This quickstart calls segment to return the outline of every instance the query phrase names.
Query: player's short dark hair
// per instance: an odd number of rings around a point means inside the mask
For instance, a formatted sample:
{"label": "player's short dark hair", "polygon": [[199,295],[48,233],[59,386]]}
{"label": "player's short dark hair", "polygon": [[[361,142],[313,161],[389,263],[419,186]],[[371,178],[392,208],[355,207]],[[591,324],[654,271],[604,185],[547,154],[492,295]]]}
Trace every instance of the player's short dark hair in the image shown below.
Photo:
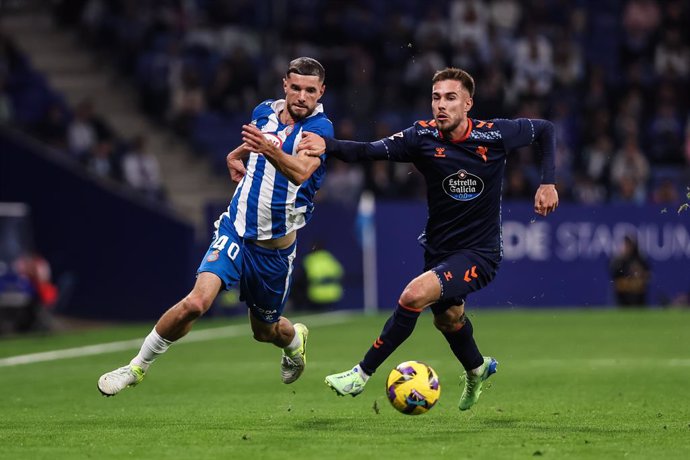
{"label": "player's short dark hair", "polygon": [[450,67],[437,71],[432,78],[432,83],[434,84],[440,81],[449,80],[455,80],[460,82],[469,93],[472,98],[475,90],[475,83],[473,77],[467,72],[461,69]]}
{"label": "player's short dark hair", "polygon": [[299,75],[315,76],[319,77],[319,81],[322,82],[325,80],[325,69],[317,60],[309,57],[299,57],[290,62],[286,75],[287,77],[291,73],[295,73]]}

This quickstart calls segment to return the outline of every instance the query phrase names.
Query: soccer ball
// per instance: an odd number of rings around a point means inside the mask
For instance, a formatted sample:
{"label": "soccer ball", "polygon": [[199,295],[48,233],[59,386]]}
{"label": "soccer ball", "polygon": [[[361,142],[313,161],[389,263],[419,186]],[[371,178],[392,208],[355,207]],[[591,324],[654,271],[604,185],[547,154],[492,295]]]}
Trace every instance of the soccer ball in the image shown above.
{"label": "soccer ball", "polygon": [[435,405],[439,398],[441,389],[438,376],[430,366],[418,361],[407,361],[400,364],[389,373],[386,384],[386,393],[389,400],[395,409],[404,414],[411,415],[419,415],[427,412]]}

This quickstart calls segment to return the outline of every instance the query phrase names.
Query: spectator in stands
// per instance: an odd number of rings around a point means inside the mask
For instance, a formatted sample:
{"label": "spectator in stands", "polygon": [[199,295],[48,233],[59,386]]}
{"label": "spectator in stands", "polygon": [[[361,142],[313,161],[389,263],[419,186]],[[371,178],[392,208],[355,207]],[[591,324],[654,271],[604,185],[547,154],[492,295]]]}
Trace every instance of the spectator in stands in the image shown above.
{"label": "spectator in stands", "polygon": [[129,148],[124,155],[122,161],[123,174],[125,182],[133,188],[152,200],[162,200],[164,196],[160,173],[160,166],[157,157],[146,149],[146,138],[142,135],[138,135],[133,139]]}
{"label": "spectator in stands", "polygon": [[116,180],[121,179],[121,169],[116,156],[115,147],[113,141],[109,139],[104,139],[99,141],[94,145],[89,153],[85,157],[85,164],[88,170],[98,177]]}
{"label": "spectator in stands", "polygon": [[679,164],[683,162],[682,147],[682,141],[684,133],[684,129],[683,124],[674,107],[669,103],[659,105],[649,125],[649,137],[652,141],[649,151],[651,158],[655,164],[666,163],[672,163]]}
{"label": "spectator in stands", "polygon": [[112,138],[112,131],[103,119],[94,112],[93,102],[88,98],[81,101],[77,106],[75,110],[74,118],[68,127],[68,146],[72,154],[81,159],[85,157],[96,145],[99,141]]}
{"label": "spectator in stands", "polygon": [[[357,205],[360,195],[364,186],[364,173],[362,167],[349,167],[342,162],[336,161],[328,161],[328,180],[324,181],[317,196],[319,201],[337,202],[345,205],[353,207]],[[336,126],[336,137],[348,140],[354,140],[357,136],[355,123],[350,117],[339,120]]]}
{"label": "spectator in stands", "polygon": [[671,205],[680,203],[680,194],[678,193],[678,189],[674,181],[668,178],[666,178],[661,180],[652,192],[652,203],[662,205],[668,204]]}
{"label": "spectator in stands", "polygon": [[607,197],[607,188],[600,183],[595,181],[589,176],[582,174],[576,174],[574,178],[571,194],[572,198],[577,202],[583,204],[600,204],[605,202]]}
{"label": "spectator in stands", "polygon": [[572,38],[572,30],[564,29],[560,31],[557,39],[554,44],[554,57],[553,57],[555,81],[557,88],[561,91],[565,90],[568,92],[562,96],[570,96],[584,75],[584,68],[582,60],[582,54],[579,46]]}
{"label": "spectator in stands", "polygon": [[594,142],[585,146],[582,157],[582,171],[586,177],[588,177],[595,183],[608,187],[609,183],[610,169],[611,163],[613,156],[613,143],[611,139],[607,134],[601,133]]}
{"label": "spectator in stands", "polygon": [[488,31],[488,20],[489,10],[478,0],[455,0],[450,4],[449,21],[449,40],[451,45],[455,47],[468,46],[479,48],[487,45]]}
{"label": "spectator in stands", "polygon": [[522,7],[521,2],[514,0],[495,0],[490,3],[489,8],[490,23],[496,28],[499,36],[513,38],[515,35],[515,31],[520,21],[522,14]]}
{"label": "spectator in stands", "polygon": [[646,184],[649,177],[649,164],[647,160],[640,150],[637,141],[633,138],[628,138],[624,145],[615,155],[612,162],[611,171],[611,182],[614,189],[614,197],[621,201],[634,202],[639,204],[644,203],[646,196]]}
{"label": "spectator in stands", "polygon": [[551,90],[554,74],[552,45],[545,37],[537,32],[534,25],[529,25],[526,36],[518,40],[513,61],[515,74],[513,84],[516,91],[520,96],[544,97]]}
{"label": "spectator in stands", "polygon": [[654,58],[654,65],[657,75],[667,75],[667,76],[684,79],[690,75],[690,48],[686,42],[684,42],[682,34],[679,29],[668,29],[664,31],[663,41],[657,45]]}
{"label": "spectator in stands", "polygon": [[624,65],[641,57],[646,58],[651,57],[652,52],[653,36],[660,24],[661,20],[660,8],[655,0],[628,0],[623,12],[623,26],[625,32],[623,42],[622,57]]}
{"label": "spectator in stands", "polygon": [[416,44],[420,45],[426,43],[432,43],[439,44],[448,43],[449,35],[449,25],[439,7],[431,3],[426,11],[426,16],[418,23],[414,37]]}
{"label": "spectator in stands", "polygon": [[58,298],[58,289],[51,279],[51,267],[47,260],[35,251],[18,257],[13,264],[14,270],[19,277],[28,280],[31,287],[31,301],[17,320],[16,327],[18,332],[26,332],[34,330],[46,331],[52,329],[52,318],[49,311],[55,304]]}
{"label": "spectator in stands", "polygon": [[645,256],[640,252],[637,241],[633,236],[625,236],[621,247],[617,254],[612,258],[610,266],[610,271],[613,283],[617,304],[622,307],[643,306],[647,305],[647,295],[649,283],[651,276],[650,266]]}
{"label": "spectator in stands", "polygon": [[189,137],[193,120],[198,115],[205,109],[205,98],[199,75],[196,69],[188,67],[183,70],[182,77],[180,84],[172,89],[170,107],[171,109],[170,118],[173,128],[177,134],[185,138]]}

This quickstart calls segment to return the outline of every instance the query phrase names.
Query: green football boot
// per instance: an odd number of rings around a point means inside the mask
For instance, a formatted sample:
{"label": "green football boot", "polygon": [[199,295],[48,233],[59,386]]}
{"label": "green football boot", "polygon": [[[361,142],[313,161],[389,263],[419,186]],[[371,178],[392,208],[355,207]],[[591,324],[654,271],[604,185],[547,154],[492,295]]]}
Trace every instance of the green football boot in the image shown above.
{"label": "green football boot", "polygon": [[461,411],[469,410],[478,400],[482,392],[482,386],[484,381],[497,371],[498,362],[493,357],[484,357],[484,361],[480,369],[481,373],[478,375],[466,372],[464,377],[465,381],[464,389],[458,406]]}
{"label": "green football boot", "polygon": [[281,376],[283,383],[288,384],[292,383],[298,379],[302,374],[306,365],[306,347],[309,330],[304,324],[299,323],[295,323],[294,326],[295,333],[300,335],[302,344],[295,352],[288,354],[284,349],[281,360]]}
{"label": "green football boot", "polygon": [[358,371],[358,367],[353,368],[353,369],[340,373],[329,375],[325,378],[325,383],[336,392],[339,396],[350,395],[354,397],[363,392],[366,381]]}

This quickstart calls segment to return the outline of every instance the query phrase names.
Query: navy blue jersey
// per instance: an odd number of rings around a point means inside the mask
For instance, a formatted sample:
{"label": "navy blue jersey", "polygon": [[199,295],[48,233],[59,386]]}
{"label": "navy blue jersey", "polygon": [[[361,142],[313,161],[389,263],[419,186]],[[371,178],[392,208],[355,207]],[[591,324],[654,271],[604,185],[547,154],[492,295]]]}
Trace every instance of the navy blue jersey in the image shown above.
{"label": "navy blue jersey", "polygon": [[364,143],[326,139],[326,152],[346,161],[355,161],[364,159],[412,162],[425,178],[429,213],[426,227],[419,239],[427,252],[433,256],[465,249],[476,250],[499,260],[502,255],[501,226],[501,194],[507,154],[513,149],[529,145],[537,140],[543,151],[542,183],[554,183],[553,159],[554,141],[552,123],[542,120],[520,119],[515,120],[497,119],[486,121],[468,119],[469,123],[468,129],[462,139],[452,141],[444,138],[433,121],[418,121],[411,127],[376,142]]}

